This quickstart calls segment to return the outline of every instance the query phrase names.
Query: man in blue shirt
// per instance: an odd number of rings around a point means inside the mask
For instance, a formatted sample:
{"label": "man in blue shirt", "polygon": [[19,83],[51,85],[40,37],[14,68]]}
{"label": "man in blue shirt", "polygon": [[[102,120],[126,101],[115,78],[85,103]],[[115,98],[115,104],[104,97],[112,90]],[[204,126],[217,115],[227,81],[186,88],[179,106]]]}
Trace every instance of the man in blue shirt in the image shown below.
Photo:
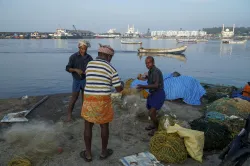
{"label": "man in blue shirt", "polygon": [[86,81],[86,77],[85,72],[88,62],[92,61],[94,59],[88,54],[87,53],[87,48],[91,46],[90,45],[87,41],[80,41],[78,44],[79,51],[70,56],[69,61],[66,67],[66,71],[67,71],[72,74],[73,79],[72,92],[72,96],[69,104],[68,111],[68,115],[67,120],[68,122],[72,120],[72,112],[74,108],[74,106],[79,96],[80,90],[82,91],[82,103],[83,101],[83,94]]}

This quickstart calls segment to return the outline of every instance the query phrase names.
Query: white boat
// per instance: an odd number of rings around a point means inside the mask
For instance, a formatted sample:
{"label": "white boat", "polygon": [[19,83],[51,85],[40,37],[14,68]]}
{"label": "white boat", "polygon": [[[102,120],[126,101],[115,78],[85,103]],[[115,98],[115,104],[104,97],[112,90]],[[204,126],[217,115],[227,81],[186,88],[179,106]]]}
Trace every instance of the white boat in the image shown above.
{"label": "white boat", "polygon": [[197,39],[197,42],[208,42],[208,40],[206,39]]}
{"label": "white boat", "polygon": [[135,41],[127,41],[121,40],[121,44],[142,44],[142,42],[141,42],[137,41],[139,42]]}
{"label": "white boat", "polygon": [[230,39],[229,44],[243,44],[247,42],[247,40],[231,40]]}
{"label": "white boat", "polygon": [[107,33],[95,34],[94,37],[99,38],[118,38],[122,35],[120,33],[116,32],[116,29],[110,29]]}
{"label": "white boat", "polygon": [[187,48],[187,46],[183,46],[175,48],[163,49],[162,48],[156,49],[148,49],[140,48],[138,49],[138,53],[156,53],[171,54],[182,54]]}
{"label": "white boat", "polygon": [[177,43],[197,43],[197,39],[176,39]]}
{"label": "white boat", "polygon": [[144,56],[158,56],[172,58],[178,59],[178,60],[186,62],[187,60],[185,55],[183,54],[170,54],[156,53],[138,53],[139,58],[141,59],[143,55]]}

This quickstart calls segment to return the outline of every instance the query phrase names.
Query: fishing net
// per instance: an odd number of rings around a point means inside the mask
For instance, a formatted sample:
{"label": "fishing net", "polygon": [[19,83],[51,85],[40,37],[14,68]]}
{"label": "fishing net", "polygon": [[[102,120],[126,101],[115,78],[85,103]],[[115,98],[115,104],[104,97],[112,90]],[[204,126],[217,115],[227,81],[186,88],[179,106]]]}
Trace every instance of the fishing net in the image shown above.
{"label": "fishing net", "polygon": [[208,121],[214,122],[216,123],[220,123],[218,124],[223,125],[227,127],[231,134],[232,139],[233,138],[237,135],[238,135],[238,134],[245,125],[245,120],[237,118],[238,119],[227,119],[223,120],[213,119],[208,119]]}
{"label": "fishing net", "polygon": [[135,80],[131,78],[127,80],[126,79],[124,86],[124,90],[123,88],[122,94],[123,96],[132,95],[139,95],[143,97],[143,98],[147,98],[148,96],[148,92],[145,90],[138,91],[137,89],[133,88],[130,87],[132,82]]}
{"label": "fishing net", "polygon": [[151,139],[150,142],[150,152],[158,159],[156,160],[162,161],[168,163],[183,163],[187,158],[187,151],[184,144],[184,140],[177,135],[179,134],[167,134],[167,132],[165,131],[160,131],[156,133],[155,134]]}
{"label": "fishing net", "polygon": [[20,158],[15,158],[11,160],[8,164],[8,166],[31,166],[31,162],[27,159],[26,159],[19,157]]}
{"label": "fishing net", "polygon": [[208,112],[213,111],[218,112],[224,114],[228,116],[232,116],[233,115],[241,117],[246,118],[250,112],[250,102],[247,101],[239,98],[222,98],[215,101],[208,106],[207,109]]}
{"label": "fishing net", "polygon": [[160,117],[159,120],[158,130],[160,131],[165,130],[167,130],[168,126],[174,126],[176,124],[180,125],[182,127],[190,129],[191,128],[188,122],[186,121],[179,120],[174,117],[174,115],[168,114],[165,115]]}
{"label": "fishing net", "polygon": [[58,146],[60,145],[61,139],[64,139],[62,133],[63,129],[62,124],[57,124],[53,125],[41,122],[37,122],[32,124],[14,125],[4,133],[4,137],[7,143],[15,146],[18,150],[20,149],[20,151],[15,151],[21,156],[24,156],[32,160],[46,156],[52,156],[52,155],[57,153]]}
{"label": "fishing net", "polygon": [[175,124],[174,119],[173,117],[166,115],[164,116],[162,116],[159,121],[158,131],[159,129],[159,131],[166,130],[168,126],[173,126]]}
{"label": "fishing net", "polygon": [[226,126],[216,122],[208,121],[202,118],[198,119],[197,119],[191,122],[190,123],[191,128],[194,130],[196,130],[204,132],[205,138],[204,150],[210,151],[213,150],[221,150],[227,146],[232,140],[231,133],[227,127]]}
{"label": "fishing net", "polygon": [[233,86],[229,87],[225,86],[213,86],[205,84],[202,84],[206,91],[206,95],[203,97],[207,98],[209,103],[210,103],[223,97],[230,96],[231,96],[233,91],[238,88]]}

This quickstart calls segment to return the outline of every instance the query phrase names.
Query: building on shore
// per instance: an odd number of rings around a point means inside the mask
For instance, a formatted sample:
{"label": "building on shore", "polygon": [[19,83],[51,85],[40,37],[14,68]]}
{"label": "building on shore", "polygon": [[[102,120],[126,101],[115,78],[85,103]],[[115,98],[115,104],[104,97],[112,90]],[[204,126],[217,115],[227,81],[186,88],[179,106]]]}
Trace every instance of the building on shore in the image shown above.
{"label": "building on shore", "polygon": [[205,37],[207,34],[207,32],[203,31],[185,31],[181,30],[177,31],[170,30],[168,31],[153,31],[151,32],[151,36],[156,37]]}
{"label": "building on shore", "polygon": [[39,39],[41,37],[39,33],[39,32],[36,31],[36,32],[30,34],[30,37],[33,39]]}
{"label": "building on shore", "polygon": [[131,28],[128,24],[128,29],[126,33],[125,31],[125,34],[121,37],[126,38],[136,38],[140,37],[140,34],[137,28],[137,31],[135,31],[134,24]]}
{"label": "building on shore", "polygon": [[234,33],[235,25],[234,23],[233,28],[231,32],[228,28],[225,30],[224,25],[223,23],[221,34],[221,38],[223,39],[227,39],[235,37],[234,36]]}

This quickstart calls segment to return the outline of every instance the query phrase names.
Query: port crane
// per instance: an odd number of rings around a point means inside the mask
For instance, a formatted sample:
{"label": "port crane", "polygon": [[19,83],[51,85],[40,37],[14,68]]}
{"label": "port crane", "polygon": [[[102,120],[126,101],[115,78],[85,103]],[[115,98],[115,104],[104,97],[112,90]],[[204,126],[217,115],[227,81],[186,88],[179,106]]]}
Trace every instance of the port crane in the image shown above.
{"label": "port crane", "polygon": [[74,24],[73,27],[75,31],[75,33],[77,36],[81,36],[81,35],[76,28]]}

